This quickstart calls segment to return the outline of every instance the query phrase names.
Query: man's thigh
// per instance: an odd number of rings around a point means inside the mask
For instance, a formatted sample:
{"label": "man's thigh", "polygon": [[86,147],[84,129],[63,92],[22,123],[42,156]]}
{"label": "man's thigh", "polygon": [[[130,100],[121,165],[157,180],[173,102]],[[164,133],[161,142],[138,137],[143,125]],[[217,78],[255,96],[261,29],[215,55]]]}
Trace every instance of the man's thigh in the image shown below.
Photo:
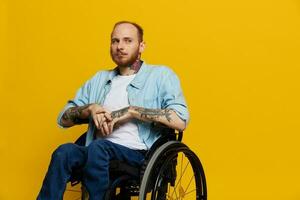
{"label": "man's thigh", "polygon": [[143,160],[144,160],[144,156],[140,151],[131,149],[121,145],[112,142],[104,139],[97,139],[92,142],[88,147],[88,152],[93,152],[97,151],[99,154],[100,152],[106,156],[108,160],[120,160],[128,163],[134,166],[138,166],[138,165],[142,164]]}

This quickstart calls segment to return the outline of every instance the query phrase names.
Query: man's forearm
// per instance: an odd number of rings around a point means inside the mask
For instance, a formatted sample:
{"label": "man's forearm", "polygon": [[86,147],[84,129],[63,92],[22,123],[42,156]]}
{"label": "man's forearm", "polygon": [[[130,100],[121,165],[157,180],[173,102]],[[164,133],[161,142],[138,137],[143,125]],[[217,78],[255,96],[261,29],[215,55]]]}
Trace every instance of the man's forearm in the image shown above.
{"label": "man's forearm", "polygon": [[139,120],[147,122],[153,122],[165,125],[171,128],[181,131],[185,129],[185,122],[181,119],[178,116],[174,110],[170,109],[154,109],[144,108],[135,106],[131,106],[112,112],[111,114],[112,118],[121,117],[124,115],[129,112],[132,117]]}
{"label": "man's forearm", "polygon": [[88,109],[89,105],[86,105],[82,106],[72,107],[66,110],[61,119],[61,124],[65,127],[70,127],[76,124],[79,124],[88,123],[89,112]]}

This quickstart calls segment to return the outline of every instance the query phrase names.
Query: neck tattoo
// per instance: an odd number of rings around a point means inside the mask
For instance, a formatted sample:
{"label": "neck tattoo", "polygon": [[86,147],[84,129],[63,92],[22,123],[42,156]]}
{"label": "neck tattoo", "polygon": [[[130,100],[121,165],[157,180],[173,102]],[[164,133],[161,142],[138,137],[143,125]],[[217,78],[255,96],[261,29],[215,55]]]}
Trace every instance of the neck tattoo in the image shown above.
{"label": "neck tattoo", "polygon": [[135,71],[133,72],[136,73],[137,73],[141,67],[142,63],[141,60],[137,59],[139,60],[136,60],[131,66],[130,64],[130,69]]}

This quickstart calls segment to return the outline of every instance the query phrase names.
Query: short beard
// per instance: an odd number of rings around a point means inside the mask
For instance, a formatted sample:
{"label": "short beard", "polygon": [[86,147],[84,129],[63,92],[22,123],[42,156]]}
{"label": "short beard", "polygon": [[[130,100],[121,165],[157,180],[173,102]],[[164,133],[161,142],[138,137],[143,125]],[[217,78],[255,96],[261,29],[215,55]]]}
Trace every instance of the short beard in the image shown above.
{"label": "short beard", "polygon": [[114,62],[120,67],[130,67],[135,63],[140,60],[140,53],[138,52],[135,53],[137,54],[133,54],[129,59],[124,61],[123,63],[121,60],[121,62],[117,59],[114,58],[118,56],[114,56],[111,52],[111,57]]}

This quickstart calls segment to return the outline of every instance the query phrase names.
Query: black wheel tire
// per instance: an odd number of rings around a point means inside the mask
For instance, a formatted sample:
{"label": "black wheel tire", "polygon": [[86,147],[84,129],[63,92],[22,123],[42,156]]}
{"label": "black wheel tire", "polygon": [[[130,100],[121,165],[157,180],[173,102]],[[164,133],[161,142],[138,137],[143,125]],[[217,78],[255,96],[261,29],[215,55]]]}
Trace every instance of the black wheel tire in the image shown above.
{"label": "black wheel tire", "polygon": [[147,200],[147,193],[151,192],[150,197],[151,195],[151,200],[169,199],[165,197],[161,198],[156,196],[157,191],[159,191],[159,182],[161,182],[161,175],[171,161],[177,158],[178,153],[182,153],[186,156],[192,167],[196,187],[195,189],[196,191],[195,200],[207,200],[207,194],[206,181],[204,171],[201,163],[199,159],[194,152],[189,149],[186,145],[178,141],[169,141],[157,149],[150,160],[146,168],[140,187],[139,200]]}

